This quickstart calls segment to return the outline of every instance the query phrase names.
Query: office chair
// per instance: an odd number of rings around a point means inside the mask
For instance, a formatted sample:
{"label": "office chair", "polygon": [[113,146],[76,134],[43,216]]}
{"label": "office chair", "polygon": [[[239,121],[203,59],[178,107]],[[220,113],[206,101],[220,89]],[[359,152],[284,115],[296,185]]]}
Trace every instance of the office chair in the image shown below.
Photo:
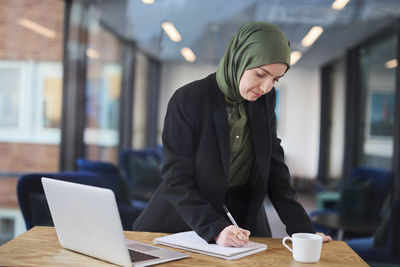
{"label": "office chair", "polygon": [[[310,213],[310,217],[312,218],[318,215],[332,213],[339,213],[339,215],[347,221],[379,220],[382,206],[384,202],[385,198],[389,191],[393,180],[393,175],[391,171],[383,169],[370,167],[361,167],[353,170],[348,178],[343,181],[341,185],[339,200],[335,206],[329,208],[316,210]],[[316,230],[328,234],[335,235],[335,232],[329,232],[329,229],[325,226],[313,223]]]}
{"label": "office chair", "polygon": [[95,161],[82,158],[78,158],[76,161],[77,166],[79,171],[92,172],[102,177],[107,183],[109,188],[112,188],[115,193],[117,200],[128,204],[130,200],[129,193],[126,182],[124,180],[121,176],[119,171],[117,167],[111,163],[100,161]]}
{"label": "office chair", "polygon": [[[350,239],[345,242],[363,259],[368,262],[377,262],[400,263],[400,196],[394,202],[390,211],[387,216],[387,220],[383,220],[378,232],[372,237]],[[383,238],[378,233],[379,232],[383,234]]]}
{"label": "office chair", "polygon": [[116,197],[117,201],[119,201],[128,205],[135,207],[141,211],[147,206],[147,202],[143,201],[139,199],[132,198],[129,189],[128,185],[122,176],[117,166],[111,163],[100,161],[96,161],[80,158],[76,160],[79,172],[80,171],[92,172],[102,177],[107,184],[107,186],[115,192]]}
{"label": "office chair", "polygon": [[161,157],[160,148],[158,149],[146,149],[140,150],[126,149],[121,151],[119,155],[119,163],[122,174],[129,186],[131,191],[132,197],[148,202],[161,182]]}
{"label": "office chair", "polygon": [[[113,189],[108,187],[108,182],[101,177],[91,172],[84,172],[68,171],[70,172],[46,173],[35,173],[23,175],[19,178],[17,186],[17,194],[20,207],[28,230],[35,226],[52,226],[53,224],[47,202],[44,193],[41,181],[41,177],[45,177],[60,180],[99,187]],[[132,225],[134,221],[140,213],[140,209],[131,206],[119,201],[117,201],[119,211],[124,230],[132,230]]]}

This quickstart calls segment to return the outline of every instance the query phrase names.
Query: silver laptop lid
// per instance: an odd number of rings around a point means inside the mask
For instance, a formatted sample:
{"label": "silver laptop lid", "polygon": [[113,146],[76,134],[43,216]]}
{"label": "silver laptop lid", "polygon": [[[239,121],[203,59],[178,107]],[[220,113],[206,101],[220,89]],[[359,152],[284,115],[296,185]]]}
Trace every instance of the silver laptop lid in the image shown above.
{"label": "silver laptop lid", "polygon": [[56,180],[43,177],[42,182],[60,245],[65,248],[98,258],[112,263],[124,266],[132,266],[125,240],[117,205],[114,194],[111,190],[97,187]]}

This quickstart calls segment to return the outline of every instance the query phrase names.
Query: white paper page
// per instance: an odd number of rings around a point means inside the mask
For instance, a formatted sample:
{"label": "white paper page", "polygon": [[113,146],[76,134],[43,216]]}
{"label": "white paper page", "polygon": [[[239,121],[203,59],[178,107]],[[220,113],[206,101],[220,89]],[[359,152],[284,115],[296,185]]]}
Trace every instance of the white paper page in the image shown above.
{"label": "white paper page", "polygon": [[261,248],[266,249],[267,245],[253,242],[250,242],[245,246],[237,248],[233,247],[226,247],[215,244],[209,244],[203,239],[199,236],[193,231],[189,231],[170,235],[164,237],[156,238],[154,241],[161,244],[169,244],[192,250],[192,251],[207,252],[207,254],[213,254],[222,255],[228,257]]}

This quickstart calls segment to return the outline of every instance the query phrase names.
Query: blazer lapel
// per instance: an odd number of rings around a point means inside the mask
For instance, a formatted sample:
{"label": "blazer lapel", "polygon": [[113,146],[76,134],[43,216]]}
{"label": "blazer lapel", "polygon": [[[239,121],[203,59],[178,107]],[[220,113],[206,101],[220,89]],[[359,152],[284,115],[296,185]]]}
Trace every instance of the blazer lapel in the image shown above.
{"label": "blazer lapel", "polygon": [[226,109],[225,106],[219,106],[214,110],[213,115],[216,132],[219,145],[220,154],[222,161],[222,163],[226,178],[228,181],[229,175],[229,127]]}
{"label": "blazer lapel", "polygon": [[228,181],[229,175],[229,129],[228,118],[225,105],[224,95],[220,90],[217,84],[215,74],[212,80],[211,92],[210,97],[211,95],[211,100],[215,106],[213,113],[214,126],[216,130],[217,139],[218,141],[220,154],[225,175],[226,181]]}

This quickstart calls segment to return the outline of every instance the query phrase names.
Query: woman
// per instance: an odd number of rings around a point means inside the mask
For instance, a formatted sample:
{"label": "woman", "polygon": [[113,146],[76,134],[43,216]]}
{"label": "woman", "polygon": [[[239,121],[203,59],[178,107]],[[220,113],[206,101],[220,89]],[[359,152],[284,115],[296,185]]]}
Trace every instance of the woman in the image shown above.
{"label": "woman", "polygon": [[[167,110],[162,137],[163,143],[163,166],[162,173],[163,181],[146,208],[133,225],[133,230],[165,232],[170,233],[193,230],[208,242],[213,242],[225,246],[241,246],[247,243],[249,235],[271,237],[271,232],[263,205],[264,197],[268,194],[289,235],[298,232],[306,232],[315,233],[312,223],[302,206],[296,200],[296,194],[290,183],[290,174],[284,162],[283,152],[276,134],[276,123],[274,111],[276,94],[273,86],[288,70],[290,63],[289,41],[274,24],[252,22],[244,24],[232,38],[216,72],[201,80],[195,81],[177,90],[170,100]],[[233,226],[223,209],[225,204],[240,227]],[[327,242],[331,237],[323,237]]]}

